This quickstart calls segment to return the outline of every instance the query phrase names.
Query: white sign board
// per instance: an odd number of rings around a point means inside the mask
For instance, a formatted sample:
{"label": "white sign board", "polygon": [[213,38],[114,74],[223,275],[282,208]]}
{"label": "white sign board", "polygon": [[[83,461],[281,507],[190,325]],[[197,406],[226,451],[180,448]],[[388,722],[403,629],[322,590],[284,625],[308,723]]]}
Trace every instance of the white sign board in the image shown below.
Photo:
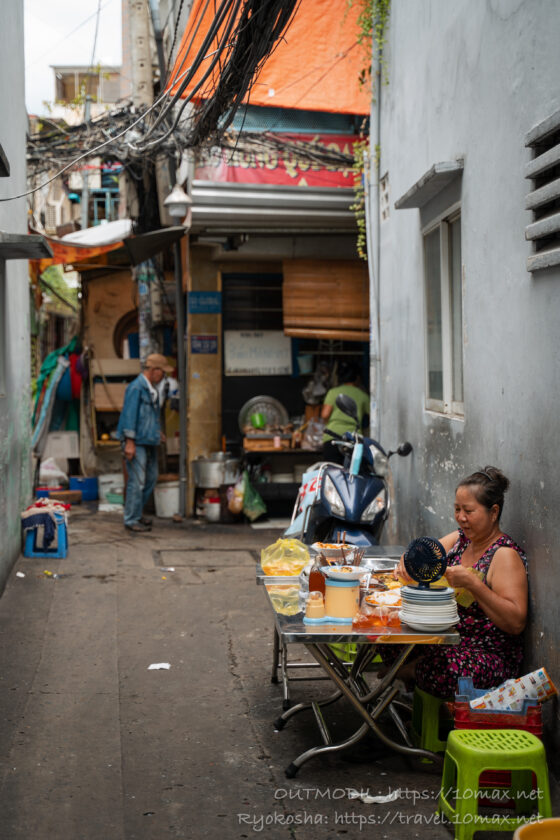
{"label": "white sign board", "polygon": [[224,360],[225,374],[229,376],[255,376],[278,375],[291,375],[292,371],[291,339],[279,331],[241,331],[225,330],[224,335]]}

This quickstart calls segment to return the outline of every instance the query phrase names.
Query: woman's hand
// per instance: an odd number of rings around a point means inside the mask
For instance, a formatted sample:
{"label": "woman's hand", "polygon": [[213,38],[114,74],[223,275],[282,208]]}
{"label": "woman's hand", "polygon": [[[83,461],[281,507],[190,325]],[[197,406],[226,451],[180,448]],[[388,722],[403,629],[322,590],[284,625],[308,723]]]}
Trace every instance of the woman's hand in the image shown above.
{"label": "woman's hand", "polygon": [[472,591],[473,582],[478,579],[476,575],[470,568],[459,565],[448,566],[445,573],[445,576],[450,586],[456,589],[463,588]]}
{"label": "woman's hand", "polygon": [[398,580],[398,579],[406,581],[407,583],[414,584],[414,580],[409,576],[406,570],[404,563],[404,553],[400,558],[399,563],[393,571],[393,575],[394,579]]}
{"label": "woman's hand", "polygon": [[[396,580],[400,578],[411,584],[415,585],[415,581],[409,576],[404,565],[404,553],[400,558],[399,564],[395,568],[393,572],[393,576]],[[443,537],[440,541],[447,553],[453,546],[457,540],[458,536],[458,531],[456,531]]]}

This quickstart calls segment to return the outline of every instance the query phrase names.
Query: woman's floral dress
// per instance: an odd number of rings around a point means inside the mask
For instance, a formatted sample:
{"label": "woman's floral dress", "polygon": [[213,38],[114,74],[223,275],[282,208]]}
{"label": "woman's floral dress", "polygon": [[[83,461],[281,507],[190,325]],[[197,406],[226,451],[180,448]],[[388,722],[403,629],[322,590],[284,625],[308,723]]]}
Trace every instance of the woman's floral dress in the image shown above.
{"label": "woman's floral dress", "polygon": [[[475,688],[492,688],[507,680],[520,675],[523,653],[523,636],[509,634],[499,629],[486,615],[475,600],[468,608],[458,605],[459,621],[456,628],[462,639],[457,646],[433,646],[423,649],[416,667],[416,680],[418,687],[432,694],[444,698],[453,697],[456,692],[458,677],[471,675]],[[525,553],[509,536],[504,534],[496,540],[473,566],[485,583],[491,562],[496,551],[501,547],[511,547],[518,553],[527,571],[527,559]],[[449,566],[458,565],[469,541],[459,529],[459,538],[448,554],[447,561]]]}

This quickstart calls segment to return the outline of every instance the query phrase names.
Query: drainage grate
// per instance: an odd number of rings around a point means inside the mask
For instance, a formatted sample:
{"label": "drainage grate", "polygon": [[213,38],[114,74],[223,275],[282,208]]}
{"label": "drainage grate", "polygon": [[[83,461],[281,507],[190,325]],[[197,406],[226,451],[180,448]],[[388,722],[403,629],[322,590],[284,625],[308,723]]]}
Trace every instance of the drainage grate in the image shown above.
{"label": "drainage grate", "polygon": [[234,550],[223,548],[206,548],[195,547],[186,549],[169,549],[153,550],[153,556],[154,564],[159,567],[208,568],[218,569],[225,568],[254,566],[259,558],[259,553],[254,550]]}

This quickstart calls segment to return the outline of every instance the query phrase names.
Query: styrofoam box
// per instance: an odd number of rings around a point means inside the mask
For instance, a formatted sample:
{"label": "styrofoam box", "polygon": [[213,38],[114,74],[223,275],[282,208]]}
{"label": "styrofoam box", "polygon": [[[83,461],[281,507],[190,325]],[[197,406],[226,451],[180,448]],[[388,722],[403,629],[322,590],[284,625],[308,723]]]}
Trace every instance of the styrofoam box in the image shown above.
{"label": "styrofoam box", "polygon": [[42,458],[43,462],[47,458],[79,458],[79,439],[77,431],[56,431],[48,433],[46,447]]}

